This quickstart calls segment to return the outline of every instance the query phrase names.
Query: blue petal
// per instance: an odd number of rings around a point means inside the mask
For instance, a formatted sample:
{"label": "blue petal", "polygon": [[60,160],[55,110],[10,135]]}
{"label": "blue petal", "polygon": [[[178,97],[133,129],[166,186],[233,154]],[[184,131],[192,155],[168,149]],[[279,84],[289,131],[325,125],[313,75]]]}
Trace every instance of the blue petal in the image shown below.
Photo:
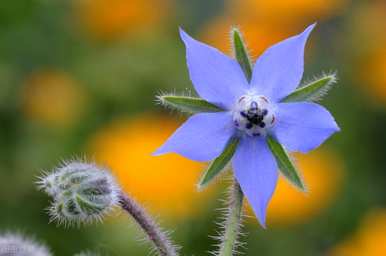
{"label": "blue petal", "polygon": [[191,80],[198,94],[206,100],[223,108],[229,109],[242,94],[244,94],[249,85],[241,68],[237,61],[225,55],[216,49],[198,41],[192,38],[180,28],[180,35],[186,46],[186,57]]}
{"label": "blue petal", "polygon": [[231,136],[234,134],[234,127],[232,123],[232,117],[229,113],[223,112],[218,113],[203,113],[197,114],[191,117],[178,129],[175,132],[153,155],[158,155],[171,152],[177,153],[187,158],[197,161],[209,161],[221,154]]}
{"label": "blue petal", "polygon": [[273,101],[278,101],[292,92],[299,84],[302,78],[304,67],[304,50],[307,39],[316,24],[313,24],[307,28],[304,32],[299,35],[289,38],[267,49],[258,59],[255,64],[251,81],[251,85],[256,88],[257,92],[268,97]]}
{"label": "blue petal", "polygon": [[267,206],[273,194],[277,183],[278,175],[277,165],[274,157],[268,147],[265,140],[262,138],[243,138],[241,141],[233,159],[233,164],[235,176],[254,211],[257,218],[262,226],[265,227],[266,212]]}
{"label": "blue petal", "polygon": [[314,103],[300,102],[302,103],[280,103],[277,105],[276,116],[276,122],[273,128],[273,133],[280,143],[284,145],[289,151],[299,151],[305,153],[319,146],[329,137],[334,133],[340,130],[331,114],[323,107]]}

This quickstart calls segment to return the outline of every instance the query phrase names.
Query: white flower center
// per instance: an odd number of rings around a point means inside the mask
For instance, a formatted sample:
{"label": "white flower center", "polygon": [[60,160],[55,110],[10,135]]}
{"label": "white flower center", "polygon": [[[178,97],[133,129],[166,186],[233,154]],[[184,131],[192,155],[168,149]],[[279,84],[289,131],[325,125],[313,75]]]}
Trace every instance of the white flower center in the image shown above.
{"label": "white flower center", "polygon": [[233,118],[234,124],[239,130],[244,132],[250,136],[264,136],[267,134],[267,130],[273,126],[275,122],[274,110],[268,99],[262,95],[246,94],[239,98],[235,105],[233,112]]}

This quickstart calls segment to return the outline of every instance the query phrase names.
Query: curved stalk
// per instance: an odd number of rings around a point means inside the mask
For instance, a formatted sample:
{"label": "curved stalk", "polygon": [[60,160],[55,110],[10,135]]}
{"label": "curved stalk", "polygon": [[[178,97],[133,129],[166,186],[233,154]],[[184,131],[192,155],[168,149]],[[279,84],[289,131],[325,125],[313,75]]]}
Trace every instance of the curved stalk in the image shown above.
{"label": "curved stalk", "polygon": [[123,209],[131,216],[132,216],[139,225],[143,230],[154,245],[158,252],[159,256],[177,256],[178,254],[175,246],[171,242],[165,233],[161,229],[158,225],[146,212],[140,205],[131,198],[123,193],[120,193],[120,204]]}

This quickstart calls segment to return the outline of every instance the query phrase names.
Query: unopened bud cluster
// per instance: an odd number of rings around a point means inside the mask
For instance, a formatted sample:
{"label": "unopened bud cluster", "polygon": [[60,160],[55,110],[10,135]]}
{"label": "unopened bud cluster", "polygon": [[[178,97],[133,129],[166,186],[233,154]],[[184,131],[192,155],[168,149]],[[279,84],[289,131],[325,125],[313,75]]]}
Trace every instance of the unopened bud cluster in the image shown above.
{"label": "unopened bud cluster", "polygon": [[87,223],[99,220],[107,213],[115,207],[118,203],[120,189],[110,172],[93,164],[78,162],[70,162],[63,165],[55,170],[51,173],[40,178],[38,184],[40,188],[53,198],[52,204],[49,209],[49,213],[52,219],[60,223],[68,224],[77,223]]}
{"label": "unopened bud cluster", "polygon": [[0,256],[51,256],[51,254],[47,248],[31,240],[25,238],[19,235],[9,234],[0,235]]}

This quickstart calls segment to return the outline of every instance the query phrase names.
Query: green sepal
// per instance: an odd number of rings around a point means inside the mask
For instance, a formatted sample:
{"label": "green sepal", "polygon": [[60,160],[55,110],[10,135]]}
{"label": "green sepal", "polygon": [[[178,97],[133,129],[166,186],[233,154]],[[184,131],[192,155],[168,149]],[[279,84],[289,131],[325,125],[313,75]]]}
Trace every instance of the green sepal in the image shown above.
{"label": "green sepal", "polygon": [[203,112],[219,112],[224,111],[224,110],[211,103],[208,102],[203,99],[199,98],[186,96],[168,95],[159,95],[161,96],[157,96],[157,97],[161,104],[167,107],[191,114]]}
{"label": "green sepal", "polygon": [[240,65],[248,81],[250,81],[252,76],[252,66],[251,61],[246,48],[240,31],[236,28],[232,28],[231,33],[232,39],[232,43],[234,54],[234,55],[236,59]]}
{"label": "green sepal", "polygon": [[300,87],[293,92],[282,100],[282,102],[289,102],[310,101],[317,101],[321,99],[328,91],[337,80],[335,72],[331,74],[326,74],[305,85]]}
{"label": "green sepal", "polygon": [[94,203],[78,195],[76,195],[75,199],[77,204],[79,208],[84,214],[88,215],[99,214],[105,210],[103,209],[107,208],[103,205],[99,205],[96,203]]}
{"label": "green sepal", "polygon": [[215,160],[211,162],[209,166],[201,178],[200,183],[199,181],[198,188],[201,189],[206,186],[216,177],[217,177],[230,161],[234,154],[236,149],[239,142],[239,138],[233,137],[232,137],[227,144],[227,145],[222,153]]}
{"label": "green sepal", "polygon": [[285,149],[277,140],[270,136],[267,136],[267,141],[268,145],[276,160],[277,161],[280,172],[294,185],[298,188],[303,191],[306,191],[306,188],[300,175],[299,176],[299,172],[292,161],[289,155]]}

